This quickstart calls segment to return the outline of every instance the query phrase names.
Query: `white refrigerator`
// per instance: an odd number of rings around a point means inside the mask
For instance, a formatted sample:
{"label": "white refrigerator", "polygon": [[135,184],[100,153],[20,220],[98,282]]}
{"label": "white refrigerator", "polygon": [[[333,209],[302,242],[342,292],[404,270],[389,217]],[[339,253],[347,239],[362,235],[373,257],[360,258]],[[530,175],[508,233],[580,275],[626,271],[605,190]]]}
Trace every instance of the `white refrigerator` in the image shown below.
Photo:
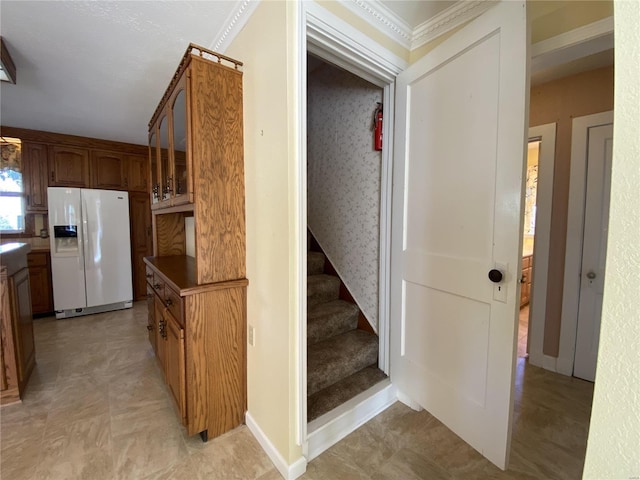
{"label": "white refrigerator", "polygon": [[57,187],[48,187],[48,219],[49,223],[54,306],[57,318],[64,318],[132,307],[132,284],[128,193],[119,191]]}

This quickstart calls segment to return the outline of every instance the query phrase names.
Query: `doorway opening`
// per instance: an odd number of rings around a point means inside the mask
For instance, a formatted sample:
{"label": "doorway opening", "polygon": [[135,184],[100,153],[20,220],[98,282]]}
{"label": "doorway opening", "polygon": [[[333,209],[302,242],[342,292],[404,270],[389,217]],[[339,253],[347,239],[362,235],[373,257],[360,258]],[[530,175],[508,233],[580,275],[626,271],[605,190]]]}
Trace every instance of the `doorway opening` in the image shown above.
{"label": "doorway opening", "polygon": [[527,154],[527,162],[525,182],[524,213],[522,258],[522,273],[520,281],[521,285],[520,308],[518,330],[518,358],[528,358],[528,343],[530,319],[530,304],[532,292],[532,276],[534,261],[534,252],[537,206],[537,195],[540,149],[541,151],[541,138],[529,139]]}
{"label": "doorway opening", "polygon": [[307,421],[312,423],[310,430],[326,423],[325,415],[388,378],[379,367],[379,316],[380,216],[382,152],[374,147],[371,127],[374,110],[383,103],[384,89],[312,55],[307,55],[307,224],[309,235],[307,263]]}

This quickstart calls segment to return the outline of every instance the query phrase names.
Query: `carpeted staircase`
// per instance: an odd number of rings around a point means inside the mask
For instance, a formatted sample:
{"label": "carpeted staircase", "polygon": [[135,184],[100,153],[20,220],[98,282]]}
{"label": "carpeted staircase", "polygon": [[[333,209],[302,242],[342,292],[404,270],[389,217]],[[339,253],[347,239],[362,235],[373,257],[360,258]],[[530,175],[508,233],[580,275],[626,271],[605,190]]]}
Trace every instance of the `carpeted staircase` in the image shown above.
{"label": "carpeted staircase", "polygon": [[378,337],[374,334],[357,328],[360,311],[356,304],[340,299],[341,280],[336,276],[325,273],[325,255],[320,252],[308,251],[307,303],[307,391],[308,399],[307,419],[311,421],[338,406],[386,378],[385,374],[377,368],[378,352]]}

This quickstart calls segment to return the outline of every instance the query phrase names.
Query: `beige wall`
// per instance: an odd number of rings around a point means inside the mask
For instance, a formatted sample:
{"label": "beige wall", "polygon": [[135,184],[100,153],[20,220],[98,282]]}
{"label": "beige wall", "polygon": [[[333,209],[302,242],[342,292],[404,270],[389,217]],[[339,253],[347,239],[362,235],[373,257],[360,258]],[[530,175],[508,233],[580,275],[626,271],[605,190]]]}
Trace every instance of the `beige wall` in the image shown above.
{"label": "beige wall", "polygon": [[570,167],[572,118],[612,110],[613,106],[613,67],[606,67],[557,80],[531,88],[530,100],[530,126],[536,126],[553,122],[557,123],[556,140],[556,150],[553,191],[550,246],[547,291],[547,306],[543,353],[553,357],[558,357],[563,287]]}
{"label": "beige wall", "polygon": [[263,1],[225,53],[243,62],[245,171],[246,197],[248,304],[248,324],[255,327],[257,345],[248,347],[248,411],[287,463],[293,463],[302,456],[301,448],[295,443],[297,405],[297,318],[295,311],[299,296],[297,285],[295,202],[292,198],[295,185],[291,185],[291,166],[296,163],[296,152],[292,143],[298,128],[295,118],[297,92],[294,71],[296,2]]}
{"label": "beige wall", "polygon": [[536,1],[528,1],[528,14],[531,21],[531,44],[556,36],[560,34],[583,26],[613,15],[613,1],[576,0],[562,1]]}
{"label": "beige wall", "polygon": [[640,2],[634,1],[615,2],[615,84],[614,135],[607,263],[598,359],[591,419],[583,478],[596,480],[638,478],[640,474],[640,374],[640,251],[637,246],[640,228],[640,135],[638,128],[640,119]]}

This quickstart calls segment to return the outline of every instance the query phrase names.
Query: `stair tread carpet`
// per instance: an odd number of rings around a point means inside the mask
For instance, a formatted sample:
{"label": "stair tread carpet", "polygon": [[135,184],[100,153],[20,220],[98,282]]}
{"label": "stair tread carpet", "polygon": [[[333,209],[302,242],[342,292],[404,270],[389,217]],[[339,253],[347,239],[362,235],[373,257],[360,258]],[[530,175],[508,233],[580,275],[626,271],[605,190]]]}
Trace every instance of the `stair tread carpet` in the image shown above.
{"label": "stair tread carpet", "polygon": [[342,404],[387,378],[387,376],[374,365],[365,368],[323,389],[308,397],[307,406],[307,420],[311,421],[317,418]]}
{"label": "stair tread carpet", "polygon": [[324,270],[325,256],[322,252],[309,251],[307,254],[307,275],[311,275],[322,274]]}
{"label": "stair tread carpet", "polygon": [[362,330],[353,330],[309,346],[307,353],[307,396],[311,395],[366,367],[377,364],[378,348],[378,339],[376,335]]}
{"label": "stair tread carpet", "polygon": [[359,309],[357,305],[343,300],[335,300],[316,305],[308,309],[307,320],[307,344],[311,345],[334,336],[356,329],[358,323]]}
{"label": "stair tread carpet", "polygon": [[340,287],[340,279],[335,276],[323,274],[316,275],[311,275],[307,277],[307,302],[308,308],[318,305],[322,303],[338,299]]}

